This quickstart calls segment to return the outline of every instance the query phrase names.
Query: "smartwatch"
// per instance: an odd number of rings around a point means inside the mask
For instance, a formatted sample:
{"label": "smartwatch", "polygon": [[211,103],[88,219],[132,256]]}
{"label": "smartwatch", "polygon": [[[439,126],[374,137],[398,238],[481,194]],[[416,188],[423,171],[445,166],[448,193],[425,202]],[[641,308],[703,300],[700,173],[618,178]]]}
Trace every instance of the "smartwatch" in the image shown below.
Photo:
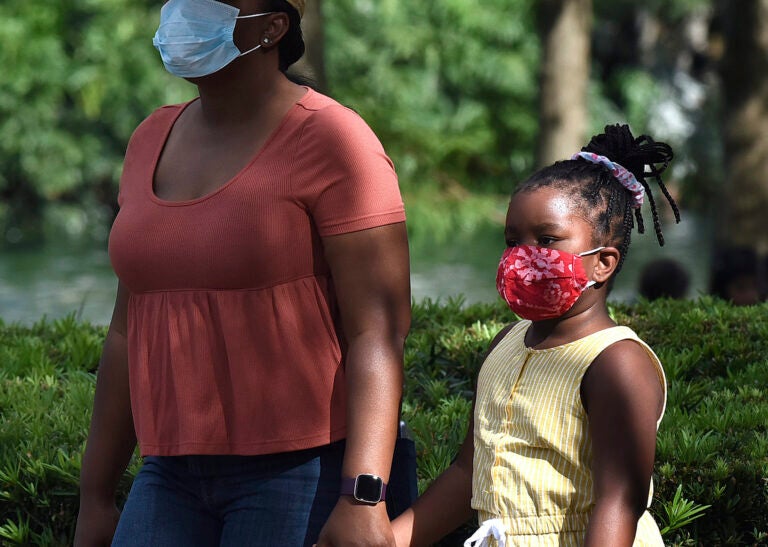
{"label": "smartwatch", "polygon": [[374,505],[385,499],[386,491],[386,485],[379,476],[371,474],[361,474],[354,478],[342,478],[340,495],[351,495],[356,501],[367,504]]}

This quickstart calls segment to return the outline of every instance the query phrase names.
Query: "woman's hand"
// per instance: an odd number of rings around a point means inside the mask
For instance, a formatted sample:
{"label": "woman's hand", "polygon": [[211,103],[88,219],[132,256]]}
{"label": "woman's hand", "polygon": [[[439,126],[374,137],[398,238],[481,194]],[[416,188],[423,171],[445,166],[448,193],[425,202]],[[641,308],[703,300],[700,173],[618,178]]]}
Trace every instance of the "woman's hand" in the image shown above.
{"label": "woman's hand", "polygon": [[81,502],[77,520],[74,542],[74,547],[107,547],[111,544],[119,519],[120,513],[115,503],[93,503],[85,501]]}
{"label": "woman's hand", "polygon": [[358,503],[349,496],[342,496],[338,502],[321,532],[316,547],[394,547],[395,543],[384,501],[374,506]]}
{"label": "woman's hand", "polygon": [[119,518],[119,512],[115,504],[115,496],[119,481],[127,466],[136,445],[136,441],[131,412],[128,379],[127,322],[127,312],[129,293],[120,283],[111,323],[106,337],[98,371],[94,399],[94,407],[86,449],[83,456],[80,478],[80,508],[75,536],[75,547],[98,547],[110,544]]}

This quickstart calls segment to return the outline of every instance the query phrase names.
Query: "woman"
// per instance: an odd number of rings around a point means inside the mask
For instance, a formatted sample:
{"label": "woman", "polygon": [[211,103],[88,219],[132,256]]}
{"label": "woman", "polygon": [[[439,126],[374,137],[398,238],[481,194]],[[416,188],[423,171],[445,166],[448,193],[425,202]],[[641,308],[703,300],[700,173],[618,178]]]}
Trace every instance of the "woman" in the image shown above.
{"label": "woman", "polygon": [[[356,114],[323,95],[289,81],[283,71],[304,53],[299,24],[304,0],[172,0],[164,5],[154,42],[168,71],[197,85],[200,97],[186,104],[160,108],[139,126],[128,145],[119,195],[120,210],[110,236],[110,257],[121,282],[98,373],[93,416],[81,474],[81,499],[75,543],[79,546],[114,545],[393,545],[393,539],[382,497],[392,458],[402,380],[402,351],[410,320],[408,251],[403,208],[393,168],[373,133]],[[121,515],[115,506],[115,489],[137,442],[144,460]]]}

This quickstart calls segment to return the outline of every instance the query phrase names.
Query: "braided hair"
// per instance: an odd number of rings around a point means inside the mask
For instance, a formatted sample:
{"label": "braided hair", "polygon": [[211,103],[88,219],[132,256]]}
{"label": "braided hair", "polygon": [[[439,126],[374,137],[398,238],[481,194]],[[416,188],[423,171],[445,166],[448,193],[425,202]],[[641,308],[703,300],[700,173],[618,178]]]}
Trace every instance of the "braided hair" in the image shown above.
{"label": "braided hair", "polygon": [[[564,190],[579,198],[580,202],[577,206],[584,216],[593,221],[595,228],[594,241],[595,245],[607,244],[618,247],[620,258],[615,273],[620,270],[626,257],[631,240],[631,233],[636,221],[638,233],[645,233],[645,227],[641,209],[633,207],[635,202],[632,193],[626,189],[606,166],[579,158],[557,162],[536,172],[516,189],[515,194],[543,187],[551,187]],[[650,136],[645,135],[635,138],[627,125],[606,125],[603,133],[593,137],[581,151],[601,155],[622,166],[633,174],[645,190],[649,202],[655,231],[659,244],[663,247],[664,241],[657,206],[647,179],[654,178],[672,208],[676,222],[680,221],[679,208],[660,177],[674,155],[669,144],[654,141]]]}

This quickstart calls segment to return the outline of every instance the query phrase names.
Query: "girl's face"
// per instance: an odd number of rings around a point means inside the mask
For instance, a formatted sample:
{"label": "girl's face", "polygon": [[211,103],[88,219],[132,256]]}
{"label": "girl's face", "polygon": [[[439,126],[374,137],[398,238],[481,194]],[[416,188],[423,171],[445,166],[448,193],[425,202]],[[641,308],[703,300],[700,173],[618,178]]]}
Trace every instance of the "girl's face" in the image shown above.
{"label": "girl's face", "polygon": [[[505,236],[508,247],[523,245],[541,247],[577,255],[594,250],[598,251],[581,257],[581,265],[586,275],[586,281],[582,278],[578,280],[579,288],[587,281],[597,282],[596,289],[602,288],[613,273],[620,253],[613,247],[604,246],[605,242],[595,240],[593,224],[575,205],[571,195],[567,191],[550,187],[542,187],[523,191],[514,195],[510,201],[506,219]],[[574,286],[555,283],[538,287],[546,289],[543,293],[539,290],[523,289],[526,285],[518,285],[514,283],[508,287],[500,285],[500,291],[513,310],[535,321],[539,320],[570,317],[577,315],[604,301],[606,291],[589,290],[577,293],[577,300],[573,304]],[[565,311],[561,311],[561,306],[566,306]]]}
{"label": "girl's face", "polygon": [[[531,245],[555,249],[575,254],[584,252],[607,243],[594,241],[594,225],[574,207],[572,198],[567,192],[549,187],[542,187],[531,190],[525,190],[512,196],[510,201],[506,218],[505,237],[508,246]],[[594,260],[593,256],[584,256],[585,267],[590,259]]]}

